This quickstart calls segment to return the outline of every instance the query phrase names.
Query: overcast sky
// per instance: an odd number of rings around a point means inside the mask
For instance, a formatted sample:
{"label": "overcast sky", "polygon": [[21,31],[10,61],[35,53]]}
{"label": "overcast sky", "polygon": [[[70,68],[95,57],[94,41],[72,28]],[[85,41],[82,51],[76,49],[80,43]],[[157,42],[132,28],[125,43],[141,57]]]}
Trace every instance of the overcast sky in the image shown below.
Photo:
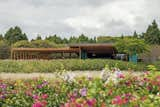
{"label": "overcast sky", "polygon": [[114,35],[114,36],[123,34],[128,35],[132,34],[135,29],[138,32],[144,32],[149,24],[154,20],[155,18],[160,25],[160,0],[0,0],[0,33],[4,33],[9,28],[17,25],[21,27],[23,31],[27,34],[30,39],[35,38],[38,33],[44,37],[47,35],[57,34],[63,37],[77,36],[82,33],[86,34],[90,37],[102,35]]}

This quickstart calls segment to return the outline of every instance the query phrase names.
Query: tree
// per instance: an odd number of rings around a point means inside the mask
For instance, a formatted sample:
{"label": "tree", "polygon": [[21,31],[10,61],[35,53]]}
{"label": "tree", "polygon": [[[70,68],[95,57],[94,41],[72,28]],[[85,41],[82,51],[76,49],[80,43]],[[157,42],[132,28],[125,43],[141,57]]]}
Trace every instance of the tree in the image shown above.
{"label": "tree", "polygon": [[136,38],[138,38],[138,35],[136,31],[134,31],[133,37]]}
{"label": "tree", "polygon": [[78,38],[74,37],[76,36],[71,36],[69,39],[69,43],[74,44],[78,42]]}
{"label": "tree", "polygon": [[126,39],[122,39],[116,42],[115,46],[119,53],[124,53],[129,55],[130,56],[131,56],[135,54],[139,54],[144,53],[149,51],[149,47],[145,42],[145,41],[141,39],[131,38],[124,38]]}
{"label": "tree", "polygon": [[[122,39],[122,37],[118,37],[104,36],[101,36],[97,37],[97,42],[100,43],[114,43],[120,39]],[[124,39],[124,36],[123,37]]]}
{"label": "tree", "polygon": [[89,43],[96,43],[96,37],[95,37],[92,39],[93,38],[89,39]]}
{"label": "tree", "polygon": [[0,40],[0,59],[8,59],[10,55],[10,46],[8,45],[6,41]]}
{"label": "tree", "polygon": [[4,40],[3,36],[4,35],[0,34],[0,40]]}
{"label": "tree", "polygon": [[146,33],[144,33],[144,38],[147,43],[152,44],[160,44],[160,32],[157,24],[155,20],[154,20],[151,25],[148,26]]}
{"label": "tree", "polygon": [[36,40],[31,42],[31,47],[34,48],[53,48],[58,46],[54,43],[47,40]]}
{"label": "tree", "polygon": [[123,33],[121,36],[121,39],[125,38],[124,37]]}
{"label": "tree", "polygon": [[17,48],[32,48],[32,45],[29,41],[25,40],[21,40],[23,41],[19,41],[13,44],[12,47]]}
{"label": "tree", "polygon": [[17,27],[13,28],[12,27],[6,32],[4,37],[9,43],[10,44],[16,43],[18,41],[24,40],[28,40],[28,39],[25,33],[22,33],[22,31],[20,27],[16,26]]}
{"label": "tree", "polygon": [[65,38],[61,41],[63,41],[63,45],[64,44],[70,43],[69,42],[67,38]]}
{"label": "tree", "polygon": [[88,43],[89,42],[89,38],[83,34],[81,34],[78,39],[78,43]]}
{"label": "tree", "polygon": [[50,36],[45,39],[46,40],[51,41],[49,42],[53,42],[57,44],[62,44],[63,42],[63,41],[60,37],[55,34],[54,36]]}
{"label": "tree", "polygon": [[38,34],[36,40],[42,40],[41,36]]}

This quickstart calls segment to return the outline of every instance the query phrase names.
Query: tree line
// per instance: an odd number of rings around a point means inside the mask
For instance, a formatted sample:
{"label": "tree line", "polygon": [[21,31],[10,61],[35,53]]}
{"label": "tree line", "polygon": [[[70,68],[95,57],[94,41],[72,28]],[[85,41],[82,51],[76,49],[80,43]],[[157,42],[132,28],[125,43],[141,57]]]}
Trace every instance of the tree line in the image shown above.
{"label": "tree line", "polygon": [[11,47],[22,47],[35,48],[46,47],[44,48],[53,47],[64,47],[66,43],[67,44],[86,43],[115,43],[118,41],[125,40],[129,41],[129,39],[133,39],[142,40],[146,42],[144,43],[151,44],[155,44],[160,45],[160,30],[156,21],[157,20],[153,20],[153,21],[148,27],[145,33],[138,34],[135,30],[133,34],[128,36],[127,35],[115,36],[117,37],[109,36],[100,36],[92,38],[90,38],[87,36],[83,34],[77,37],[78,36],[72,36],[69,38],[63,38],[59,36],[55,35],[50,35],[48,36],[44,39],[42,39],[41,35],[36,35],[38,36],[30,41],[29,41],[28,37],[25,32],[24,34],[21,28],[17,26],[9,28],[4,35],[0,34],[0,59],[3,58],[7,58],[9,54],[9,51]]}
{"label": "tree line", "polygon": [[[63,38],[60,36],[54,35],[50,35],[48,36],[44,39],[42,39],[41,35],[37,35],[37,37],[36,38],[31,40],[31,41],[42,40],[46,40],[50,42],[52,42],[56,44],[61,44],[84,43],[104,43],[115,42],[120,39],[127,38],[134,38],[143,39],[149,44],[160,44],[160,30],[156,21],[155,19],[148,27],[145,33],[138,34],[135,30],[133,34],[134,35],[127,36],[122,34],[121,36],[115,36],[117,37],[109,36],[100,36],[96,38],[97,37],[91,38],[83,34],[77,37],[78,36],[72,36],[69,38]],[[15,43],[23,40],[28,41],[28,37],[27,37],[26,33],[23,33],[21,28],[17,26],[9,28],[9,29],[4,35],[0,34],[0,40],[5,40],[9,45],[13,45]]]}

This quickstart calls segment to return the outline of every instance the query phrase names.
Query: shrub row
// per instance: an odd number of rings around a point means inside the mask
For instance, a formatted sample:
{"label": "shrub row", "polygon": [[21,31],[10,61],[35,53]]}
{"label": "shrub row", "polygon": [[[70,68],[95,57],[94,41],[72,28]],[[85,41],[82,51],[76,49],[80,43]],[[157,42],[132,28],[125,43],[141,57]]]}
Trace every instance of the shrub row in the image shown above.
{"label": "shrub row", "polygon": [[83,71],[88,70],[102,70],[105,66],[107,64],[111,67],[116,67],[121,69],[122,70],[128,70],[128,68],[129,68],[136,71],[140,71],[145,70],[145,65],[140,63],[136,64],[130,62],[118,61],[114,60],[98,59],[89,59],[85,60],[75,59],[66,59],[64,60],[16,60],[0,60],[0,72],[8,72],[17,73],[15,72],[22,73],[39,72],[44,72],[42,73],[48,72],[48,73],[64,70],[64,69],[68,71],[75,71],[79,70]]}

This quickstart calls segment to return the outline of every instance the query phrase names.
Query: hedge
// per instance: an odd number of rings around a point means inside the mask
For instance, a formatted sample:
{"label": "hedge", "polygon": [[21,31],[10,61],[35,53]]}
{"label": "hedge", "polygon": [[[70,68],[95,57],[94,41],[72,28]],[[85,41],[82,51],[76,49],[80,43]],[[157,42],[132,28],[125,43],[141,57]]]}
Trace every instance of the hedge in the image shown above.
{"label": "hedge", "polygon": [[111,67],[115,67],[115,66],[121,69],[122,70],[128,70],[128,68],[129,68],[136,71],[141,71],[145,70],[145,64],[140,63],[136,64],[129,62],[119,61],[115,60],[97,59],[89,59],[85,60],[75,59],[66,59],[64,60],[0,60],[0,72],[13,73],[29,73],[33,72],[50,73],[58,71],[64,70],[64,69],[68,71],[79,71],[92,70],[90,71],[97,70],[102,70],[105,66],[107,64]]}

